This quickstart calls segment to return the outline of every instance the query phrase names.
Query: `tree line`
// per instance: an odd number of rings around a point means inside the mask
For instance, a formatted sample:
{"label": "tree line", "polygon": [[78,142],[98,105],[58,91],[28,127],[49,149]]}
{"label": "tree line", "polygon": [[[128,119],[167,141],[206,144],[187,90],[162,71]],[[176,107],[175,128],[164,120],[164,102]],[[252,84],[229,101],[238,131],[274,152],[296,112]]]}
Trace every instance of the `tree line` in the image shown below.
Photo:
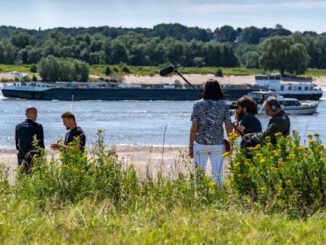
{"label": "tree line", "polygon": [[194,27],[188,27],[177,24],[161,24],[150,28],[124,28],[102,27],[78,28],[58,28],[47,30],[29,30],[11,27],[0,27],[0,63],[7,64],[36,64],[43,58],[50,56],[77,59],[90,64],[116,64],[123,63],[138,66],[156,66],[168,63],[179,64],[183,66],[208,66],[227,67],[244,66],[250,68],[279,69],[281,73],[287,72],[292,73],[302,73],[308,67],[326,69],[326,33],[318,35],[314,32],[291,32],[278,25],[274,28],[260,28],[252,27],[235,29],[230,26],[224,26],[213,31]]}

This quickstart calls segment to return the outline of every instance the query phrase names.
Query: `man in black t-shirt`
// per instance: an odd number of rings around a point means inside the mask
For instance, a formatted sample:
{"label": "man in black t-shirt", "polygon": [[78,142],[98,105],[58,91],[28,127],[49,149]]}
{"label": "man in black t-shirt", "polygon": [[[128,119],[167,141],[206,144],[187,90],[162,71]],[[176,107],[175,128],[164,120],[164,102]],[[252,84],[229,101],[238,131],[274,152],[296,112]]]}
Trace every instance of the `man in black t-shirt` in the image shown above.
{"label": "man in black t-shirt", "polygon": [[[251,98],[247,96],[242,96],[237,102],[237,106],[236,115],[235,113],[236,120],[239,130],[245,134],[257,133],[262,131],[262,128],[260,120],[254,115],[257,114],[257,105],[255,101]],[[243,148],[247,146],[247,142],[243,138],[240,144],[240,146]]]}
{"label": "man in black t-shirt", "polygon": [[56,150],[60,148],[68,149],[70,144],[78,139],[79,140],[80,148],[83,151],[85,147],[86,141],[86,137],[81,127],[77,126],[76,120],[74,114],[68,111],[68,112],[63,113],[61,117],[63,121],[63,123],[67,130],[69,130],[66,134],[65,139],[63,144],[55,143],[51,145],[52,150]]}

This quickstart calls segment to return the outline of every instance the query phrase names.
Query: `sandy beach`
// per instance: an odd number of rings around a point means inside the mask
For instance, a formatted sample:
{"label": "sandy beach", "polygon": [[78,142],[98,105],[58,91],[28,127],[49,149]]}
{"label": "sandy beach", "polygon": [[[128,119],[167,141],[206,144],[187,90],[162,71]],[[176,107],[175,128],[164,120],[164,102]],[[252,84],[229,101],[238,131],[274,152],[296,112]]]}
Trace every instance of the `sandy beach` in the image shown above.
{"label": "sandy beach", "polygon": [[[255,80],[255,76],[231,76],[217,77],[212,74],[186,74],[184,77],[194,84],[202,84],[209,79],[214,79],[218,80],[222,84],[254,84]],[[158,84],[163,83],[172,84],[178,81],[183,83],[183,80],[177,75],[166,77],[162,77],[158,75],[152,76],[142,76],[128,75],[124,77],[123,83],[156,83]],[[324,87],[326,86],[326,76],[322,76],[318,77],[313,78],[314,83],[319,86]]]}
{"label": "sandy beach", "polygon": [[[161,146],[116,146],[113,147],[122,163],[126,166],[133,164],[135,168],[139,173],[141,175],[145,174],[148,169],[152,173],[158,172],[161,168],[167,173],[178,171],[183,168],[187,164],[191,163],[191,159],[187,157],[187,146],[165,146],[164,148]],[[16,169],[17,169],[17,154],[16,150],[7,148],[2,148],[0,151],[0,163],[9,168],[9,175],[10,181],[14,181]],[[51,150],[47,150],[47,156],[49,159],[58,157],[58,153]],[[88,150],[91,152],[91,149]]]}
{"label": "sandy beach", "polygon": [[[254,84],[255,80],[255,76],[231,76],[217,77],[212,74],[187,74],[183,75],[193,84],[202,84],[209,79],[216,79],[222,84]],[[165,77],[159,75],[149,76],[145,76],[127,75],[122,77],[122,82],[130,84],[136,83],[151,84],[163,84],[161,83],[169,84],[173,84],[176,82],[185,82],[179,77],[181,76],[176,75]],[[313,80],[317,85],[322,87],[326,87],[326,76],[320,76],[318,77],[314,77]],[[0,73],[0,80],[14,80],[15,78],[12,73],[4,72]]]}

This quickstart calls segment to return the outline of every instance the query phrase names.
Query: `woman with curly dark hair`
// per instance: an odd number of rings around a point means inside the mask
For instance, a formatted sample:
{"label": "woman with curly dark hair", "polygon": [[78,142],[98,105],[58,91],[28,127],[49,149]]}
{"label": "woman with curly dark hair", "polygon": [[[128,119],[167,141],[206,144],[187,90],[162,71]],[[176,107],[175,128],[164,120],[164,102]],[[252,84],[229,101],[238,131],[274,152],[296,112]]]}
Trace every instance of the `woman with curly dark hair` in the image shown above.
{"label": "woman with curly dark hair", "polygon": [[224,131],[223,126],[224,124],[228,135],[232,131],[232,127],[228,105],[224,99],[224,95],[217,80],[209,80],[204,84],[203,99],[199,100],[194,103],[191,118],[192,124],[190,132],[189,154],[194,160],[195,165],[201,168],[205,173],[208,159],[209,157],[212,167],[212,179],[221,187],[223,180],[223,172],[224,168],[223,159],[223,154],[225,149],[224,142]]}

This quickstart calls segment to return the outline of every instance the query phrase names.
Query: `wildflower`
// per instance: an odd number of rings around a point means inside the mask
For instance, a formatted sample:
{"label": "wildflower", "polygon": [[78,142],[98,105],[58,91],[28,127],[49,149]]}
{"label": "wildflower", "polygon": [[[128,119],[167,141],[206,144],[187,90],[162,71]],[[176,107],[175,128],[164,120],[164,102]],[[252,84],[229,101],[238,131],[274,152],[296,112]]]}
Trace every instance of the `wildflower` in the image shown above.
{"label": "wildflower", "polygon": [[228,157],[230,154],[230,152],[225,152],[224,154],[223,152],[223,157]]}
{"label": "wildflower", "polygon": [[318,148],[318,150],[324,150],[324,146],[323,145],[319,145]]}
{"label": "wildflower", "polygon": [[260,153],[257,153],[256,156],[258,158],[262,158],[264,156]]}
{"label": "wildflower", "polygon": [[308,138],[312,138],[314,136],[310,133],[308,134],[307,135]]}
{"label": "wildflower", "polygon": [[210,180],[208,187],[209,185],[209,188],[213,189],[216,185],[216,183],[215,182],[211,180],[211,182]]}
{"label": "wildflower", "polygon": [[240,166],[239,162],[235,162],[233,165],[234,168],[238,168]]}
{"label": "wildflower", "polygon": [[261,159],[259,162],[261,163],[259,164],[263,164],[267,162],[266,161],[265,159]]}
{"label": "wildflower", "polygon": [[275,135],[275,137],[279,137],[283,135],[281,132],[277,132]]}
{"label": "wildflower", "polygon": [[262,145],[258,144],[253,148],[256,150],[260,148],[262,147],[260,146]]}
{"label": "wildflower", "polygon": [[235,132],[231,132],[228,137],[229,141],[234,141],[238,136]]}
{"label": "wildflower", "polygon": [[314,134],[315,137],[319,137],[320,135],[317,133]]}
{"label": "wildflower", "polygon": [[299,151],[303,151],[307,148],[303,146],[299,146],[295,149]]}
{"label": "wildflower", "polygon": [[313,144],[315,141],[312,139],[310,139],[309,142],[309,144]]}

